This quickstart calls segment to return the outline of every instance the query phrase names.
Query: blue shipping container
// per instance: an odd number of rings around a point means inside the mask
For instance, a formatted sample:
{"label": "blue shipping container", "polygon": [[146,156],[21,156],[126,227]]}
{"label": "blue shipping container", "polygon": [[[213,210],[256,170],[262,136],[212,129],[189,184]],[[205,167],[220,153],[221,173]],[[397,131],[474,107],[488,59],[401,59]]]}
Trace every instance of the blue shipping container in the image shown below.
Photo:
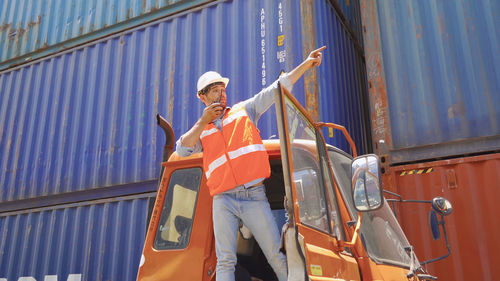
{"label": "blue shipping container", "polygon": [[[53,0],[19,0],[17,1],[3,1],[0,5],[0,70],[16,65],[23,64],[35,59],[77,46],[106,36],[121,31],[177,13],[213,0],[192,0],[188,1],[176,0],[114,0],[110,1],[86,0],[73,0],[69,1]],[[358,0],[329,0],[332,4],[336,5],[346,25],[353,30],[359,40],[362,36]]]}
{"label": "blue shipping container", "polygon": [[[322,65],[316,70],[321,74],[316,79],[318,86],[318,98],[317,105],[319,109],[319,120],[325,122],[331,122],[344,125],[355,142],[358,149],[358,155],[371,151],[369,145],[371,141],[368,110],[369,105],[367,91],[364,57],[361,42],[356,40],[356,36],[348,32],[331,5],[325,1],[315,1],[313,11],[315,45],[329,45],[324,53]],[[335,145],[349,152],[349,145],[340,132],[329,132],[325,129],[323,133],[328,143]],[[356,1],[350,1],[351,5],[356,5]],[[356,19],[360,21],[358,12]]]}
{"label": "blue shipping container", "polygon": [[[367,30],[365,36],[368,76],[374,90],[372,108],[373,125],[374,135],[380,134],[374,141],[384,140],[391,152],[391,162],[408,162],[442,157],[466,155],[473,153],[493,151],[500,149],[500,66],[500,2],[495,0],[476,1],[472,0],[454,1],[404,1],[368,1],[364,3],[363,19]],[[384,110],[389,112],[383,117]]]}
{"label": "blue shipping container", "polygon": [[145,194],[140,196],[120,198],[75,204],[9,214],[0,214],[0,281],[35,280],[68,280],[72,281],[95,280],[135,280],[143,248],[147,225],[148,204],[152,195]]}
{"label": "blue shipping container", "polygon": [[19,64],[69,48],[149,21],[175,13],[200,4],[209,0],[194,0],[190,1],[174,0],[116,0],[112,1],[88,0],[18,0],[14,1],[2,1],[0,5],[0,69],[4,69],[12,65]]}
{"label": "blue shipping container", "polygon": [[332,4],[337,6],[341,13],[343,18],[345,19],[345,24],[351,29],[357,40],[362,41],[363,38],[361,17],[360,16],[360,8],[361,10],[360,4],[361,4],[359,0],[330,0]]}
{"label": "blue shipping container", "polygon": [[[231,79],[228,88],[228,103],[232,104],[250,97],[275,80],[282,71],[289,71],[303,60],[313,48],[327,44],[323,64],[296,84],[293,91],[300,102],[308,107],[314,115],[323,121],[339,123],[346,126],[355,139],[359,153],[367,152],[367,143],[363,99],[365,88],[362,55],[341,23],[330,3],[324,0],[310,1],[239,1],[214,3],[41,60],[0,73],[0,201],[11,201],[153,180],[158,177],[163,147],[164,137],[155,122],[155,113],[161,113],[171,122],[177,138],[197,121],[203,109],[202,104],[196,97],[196,81],[204,71],[215,70]],[[263,138],[277,136],[274,107],[260,119],[259,124]],[[350,150],[340,134],[335,134],[328,141],[346,150]]]}

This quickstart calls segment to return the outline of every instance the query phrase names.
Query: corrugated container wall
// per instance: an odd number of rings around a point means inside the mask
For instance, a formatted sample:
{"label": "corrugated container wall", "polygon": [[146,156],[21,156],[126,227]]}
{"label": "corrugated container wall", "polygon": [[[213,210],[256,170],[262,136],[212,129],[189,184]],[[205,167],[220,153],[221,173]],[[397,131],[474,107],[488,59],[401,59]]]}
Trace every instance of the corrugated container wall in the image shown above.
{"label": "corrugated container wall", "polygon": [[92,280],[135,280],[146,233],[146,219],[149,201],[153,194],[139,196],[119,198],[67,205],[28,211],[15,214],[0,214],[0,280],[71,280],[75,281]]}
{"label": "corrugated container wall", "polygon": [[[365,41],[369,82],[372,92],[379,93],[373,99],[372,124],[375,136],[374,141],[377,145],[383,140],[387,148],[381,147],[380,150],[391,150],[390,157],[391,163],[397,163],[496,150],[500,149],[500,66],[500,2],[495,0],[476,1],[472,0],[456,1],[367,1],[362,3],[364,24],[367,31]],[[370,5],[374,9],[365,9]]]}
{"label": "corrugated container wall", "polygon": [[343,22],[346,28],[351,29],[358,41],[362,42],[363,38],[362,29],[362,24],[360,14],[360,1],[344,0],[330,0],[330,3],[335,7],[341,11],[338,14]]}
{"label": "corrugated container wall", "polygon": [[[313,103],[320,109],[319,121],[332,122],[345,126],[363,154],[372,150],[368,147],[371,142],[368,109],[369,102],[367,96],[366,76],[362,43],[356,33],[349,26],[350,32],[348,32],[343,22],[330,3],[323,1],[315,1],[312,18],[315,30],[310,34],[303,34],[303,44],[307,44],[313,36],[316,45],[326,44],[328,46],[323,57],[322,65],[316,70],[321,74],[315,80],[318,84],[319,101]],[[331,132],[325,129],[323,133],[327,141],[340,147],[349,152],[347,141],[340,132]],[[355,7],[360,5],[358,1],[346,1]],[[310,72],[305,74],[306,86]],[[360,22],[358,13],[356,19]]]}
{"label": "corrugated container wall", "polygon": [[[453,212],[445,218],[449,243],[451,250],[451,255],[443,260],[425,265],[429,272],[442,280],[451,280],[460,281],[477,280],[492,281],[497,280],[500,273],[500,258],[498,254],[500,250],[500,224],[496,223],[500,208],[498,201],[500,194],[500,153],[453,159],[398,166],[391,169],[394,191],[401,195],[406,199],[431,199],[437,196],[446,197],[453,204]],[[437,241],[432,239],[431,230],[428,225],[430,205],[409,203],[397,205],[398,215],[402,226],[420,261],[429,260],[446,254],[447,250],[443,232]],[[427,173],[419,173],[415,171],[432,171]]]}
{"label": "corrugated container wall", "polygon": [[[361,154],[367,150],[367,140],[362,137],[365,131],[361,98],[364,88],[360,53],[356,51],[329,2],[319,0],[312,3],[305,1],[240,1],[220,2],[116,35],[0,74],[0,186],[0,201],[24,199],[109,186],[154,180],[158,175],[164,137],[155,123],[155,113],[161,113],[172,123],[177,137],[195,123],[202,111],[202,105],[195,95],[197,77],[207,70],[216,70],[231,79],[228,88],[228,103],[233,104],[254,94],[277,78],[281,71],[289,71],[303,60],[313,47],[327,45],[324,55],[325,61],[317,71],[296,84],[293,91],[301,103],[307,105],[312,114],[326,121],[335,121],[348,126]],[[264,139],[277,135],[273,109],[266,113],[258,123]],[[349,149],[338,133],[332,141],[344,149]]]}
{"label": "corrugated container wall", "polygon": [[171,0],[73,0],[69,1],[63,0],[18,0],[14,1],[1,1],[0,6],[0,69],[4,69],[12,65],[18,64],[57,52],[131,27],[208,1],[197,0],[193,1]]}
{"label": "corrugated container wall", "polygon": [[[445,218],[451,251],[451,257],[426,265],[429,273],[443,280],[495,280],[500,273],[498,254],[500,229],[495,221],[500,210],[498,202],[500,195],[500,153],[500,45],[500,2],[493,0],[475,1],[471,0],[453,1],[385,1],[365,0],[361,5],[374,150],[382,158],[383,188],[398,193],[405,199],[428,200],[438,196],[448,198],[453,206],[453,213]],[[432,241],[431,232],[428,226],[429,205],[411,203],[397,207],[400,222],[421,261],[428,260],[446,254],[446,244],[442,234],[439,241]]]}

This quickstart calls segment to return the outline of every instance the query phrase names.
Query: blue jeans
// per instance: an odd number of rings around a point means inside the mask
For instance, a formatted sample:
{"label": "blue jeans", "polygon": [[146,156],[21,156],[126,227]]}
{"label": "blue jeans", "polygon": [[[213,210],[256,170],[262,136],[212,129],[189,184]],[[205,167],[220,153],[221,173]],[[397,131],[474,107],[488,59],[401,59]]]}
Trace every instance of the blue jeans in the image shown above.
{"label": "blue jeans", "polygon": [[216,271],[216,281],[230,281],[234,280],[234,272],[237,261],[236,251],[237,247],[237,236],[240,218],[243,223],[252,233],[280,281],[287,281],[287,272],[286,257],[279,251],[280,247],[280,234],[269,205],[265,192],[264,185],[247,189],[239,186],[227,192],[216,194],[213,199],[213,219],[216,247],[217,262]]}

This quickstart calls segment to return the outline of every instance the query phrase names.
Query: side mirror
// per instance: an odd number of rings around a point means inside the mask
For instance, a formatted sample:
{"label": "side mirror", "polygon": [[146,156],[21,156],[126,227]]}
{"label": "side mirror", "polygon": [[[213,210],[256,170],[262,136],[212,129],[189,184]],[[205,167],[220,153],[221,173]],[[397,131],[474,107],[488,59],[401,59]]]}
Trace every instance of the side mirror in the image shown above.
{"label": "side mirror", "polygon": [[356,209],[361,212],[375,210],[381,207],[383,203],[383,198],[381,185],[379,160],[378,156],[372,154],[356,157],[351,164],[352,172],[352,194]]}
{"label": "side mirror", "polygon": [[435,197],[432,201],[432,206],[435,211],[444,216],[451,214],[453,209],[451,203],[446,199],[442,197]]}
{"label": "side mirror", "polygon": [[429,213],[429,224],[434,241],[440,238],[440,231],[439,229],[440,225],[444,225],[444,219],[438,220],[437,214],[441,215],[441,217],[451,214],[453,209],[451,203],[446,199],[442,197],[435,197],[432,201],[432,208]]}

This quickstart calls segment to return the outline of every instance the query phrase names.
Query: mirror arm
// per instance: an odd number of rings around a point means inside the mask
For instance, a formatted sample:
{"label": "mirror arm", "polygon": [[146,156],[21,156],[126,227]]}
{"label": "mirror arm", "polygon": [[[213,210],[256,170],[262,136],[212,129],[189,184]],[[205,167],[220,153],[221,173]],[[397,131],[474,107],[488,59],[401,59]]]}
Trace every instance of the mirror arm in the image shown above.
{"label": "mirror arm", "polygon": [[[390,202],[393,201],[399,201],[399,202],[403,201],[402,196],[396,193],[392,192],[389,191],[384,189],[383,192],[396,197],[400,199],[399,200],[397,199],[385,199]],[[390,200],[392,201],[389,201]]]}
{"label": "mirror arm", "polygon": [[423,265],[434,262],[444,259],[449,256],[450,256],[451,252],[451,251],[445,225],[444,217],[445,216],[441,215],[441,220],[439,223],[439,225],[441,225],[443,232],[446,244],[447,250],[448,251],[446,255],[436,258],[422,262],[419,264]]}
{"label": "mirror arm", "polygon": [[342,132],[350,145],[353,153],[353,158],[357,157],[357,153],[356,146],[350,135],[345,127],[337,124],[320,122],[317,122],[313,124],[318,128],[327,127],[342,131]]}
{"label": "mirror arm", "polygon": [[396,197],[397,197],[397,199],[393,198],[386,198],[386,200],[388,203],[392,203],[392,207],[393,213],[397,219],[396,208],[396,202],[405,203],[432,203],[432,201],[430,200],[403,200],[401,195],[398,194],[393,192],[388,191],[384,189],[383,192],[393,196]]}
{"label": "mirror arm", "polygon": [[339,241],[340,248],[341,247],[346,247],[351,248],[355,247],[358,236],[362,222],[362,215],[359,211],[358,213],[358,218],[354,232],[354,233],[350,242],[343,241]]}
{"label": "mirror arm", "polygon": [[428,200],[412,200],[414,199],[409,200],[393,199],[386,199],[387,202],[393,202],[410,203],[432,203],[432,201]]}

